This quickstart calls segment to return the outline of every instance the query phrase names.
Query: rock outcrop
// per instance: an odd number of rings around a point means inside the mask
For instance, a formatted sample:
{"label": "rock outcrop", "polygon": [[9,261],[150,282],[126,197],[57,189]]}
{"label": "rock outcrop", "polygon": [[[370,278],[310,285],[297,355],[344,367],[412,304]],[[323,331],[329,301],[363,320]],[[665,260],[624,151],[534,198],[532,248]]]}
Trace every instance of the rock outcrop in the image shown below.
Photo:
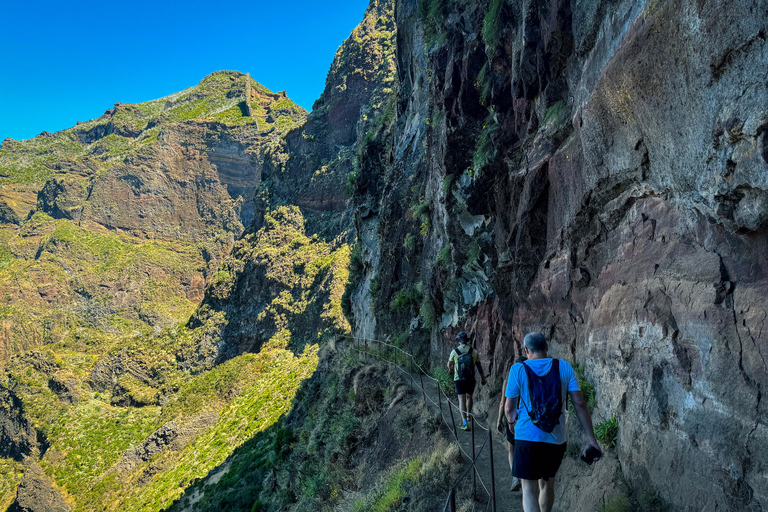
{"label": "rock outcrop", "polygon": [[25,473],[24,478],[18,488],[16,501],[9,510],[17,512],[67,512],[72,509],[66,502],[61,494],[54,486],[50,479],[37,464],[33,464]]}

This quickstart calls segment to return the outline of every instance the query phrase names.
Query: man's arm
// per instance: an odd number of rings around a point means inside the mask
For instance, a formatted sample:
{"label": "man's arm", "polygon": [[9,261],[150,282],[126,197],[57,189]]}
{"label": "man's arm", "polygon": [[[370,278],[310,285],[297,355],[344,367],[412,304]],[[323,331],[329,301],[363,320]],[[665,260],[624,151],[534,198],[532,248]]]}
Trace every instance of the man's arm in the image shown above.
{"label": "man's arm", "polygon": [[569,395],[574,406],[575,411],[581,425],[587,436],[587,447],[591,445],[602,452],[595,436],[591,417],[585,401],[580,390],[575,391],[569,391]]}
{"label": "man's arm", "polygon": [[476,363],[476,367],[478,368],[479,373],[481,377],[481,384],[484,385],[486,384],[486,377],[484,373],[479,358]]}
{"label": "man's arm", "polygon": [[505,395],[505,391],[507,386],[508,376],[503,380],[502,390],[502,394],[501,399],[499,405],[497,423],[497,431],[502,433],[503,429],[503,424],[502,420],[505,408],[506,399]]}
{"label": "man's arm", "polygon": [[505,414],[508,422],[511,426],[516,422],[517,418],[517,414],[518,403],[519,397],[511,398],[507,397],[505,403]]}

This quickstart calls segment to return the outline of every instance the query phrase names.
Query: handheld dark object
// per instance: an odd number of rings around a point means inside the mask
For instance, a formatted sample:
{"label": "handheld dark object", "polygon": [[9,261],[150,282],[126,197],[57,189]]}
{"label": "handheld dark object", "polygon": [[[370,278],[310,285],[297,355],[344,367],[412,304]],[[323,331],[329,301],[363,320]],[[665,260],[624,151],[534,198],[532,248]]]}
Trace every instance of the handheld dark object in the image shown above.
{"label": "handheld dark object", "polygon": [[585,453],[580,456],[581,460],[590,465],[594,462],[602,457],[602,452],[596,448],[592,446],[590,446]]}

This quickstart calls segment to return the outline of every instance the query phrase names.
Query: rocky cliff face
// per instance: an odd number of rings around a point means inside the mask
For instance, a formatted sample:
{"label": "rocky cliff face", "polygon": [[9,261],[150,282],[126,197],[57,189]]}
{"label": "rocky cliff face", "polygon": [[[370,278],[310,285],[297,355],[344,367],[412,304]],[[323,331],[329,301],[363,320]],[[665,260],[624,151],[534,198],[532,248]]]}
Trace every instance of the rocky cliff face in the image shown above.
{"label": "rocky cliff face", "polygon": [[760,510],[768,506],[766,405],[762,395],[766,384],[768,341],[762,327],[766,312],[766,135],[768,118],[765,67],[768,11],[762,2],[588,2],[403,0],[397,4],[399,97],[395,134],[384,143],[391,148],[392,162],[365,151],[361,166],[375,186],[357,187],[358,222],[365,263],[355,315],[357,332],[374,338],[399,333],[437,365],[446,358],[456,331],[465,330],[475,339],[496,383],[480,393],[492,410],[501,380],[527,331],[542,330],[552,339],[551,354],[582,365],[597,393],[596,422],[615,416],[620,426],[614,465],[595,470],[610,483],[591,493],[575,492],[594,477],[567,460],[564,471],[575,480],[560,486],[558,500],[563,510],[591,510],[625,492],[640,508],[663,502],[673,510]]}
{"label": "rocky cliff face", "polygon": [[203,79],[198,85],[164,98],[141,104],[117,104],[101,117],[54,134],[44,133],[29,141],[4,140],[0,152],[0,284],[3,300],[0,312],[4,327],[0,333],[0,360],[6,360],[13,352],[47,343],[119,336],[129,333],[156,331],[185,321],[203,297],[204,286],[254,215],[253,195],[260,182],[266,151],[307,114],[282,93],[273,93],[240,72],[216,72]]}

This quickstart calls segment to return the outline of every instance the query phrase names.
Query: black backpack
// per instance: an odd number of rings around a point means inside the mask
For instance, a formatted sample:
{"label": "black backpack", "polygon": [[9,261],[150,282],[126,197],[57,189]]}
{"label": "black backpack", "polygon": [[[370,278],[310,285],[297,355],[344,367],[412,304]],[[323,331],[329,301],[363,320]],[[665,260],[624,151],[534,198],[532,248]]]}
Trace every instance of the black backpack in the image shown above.
{"label": "black backpack", "polygon": [[457,370],[458,380],[466,381],[465,380],[471,381],[475,380],[474,371],[473,349],[470,346],[470,350],[466,353],[461,353],[458,348],[455,349],[457,356]]}
{"label": "black backpack", "polygon": [[[542,376],[537,375],[525,362],[522,363],[528,378],[528,385],[530,408],[526,407],[527,411],[532,422],[536,427],[545,432],[551,433],[559,422],[563,407],[562,390],[559,368],[559,360],[553,358],[551,367],[548,373]],[[526,400],[522,400],[524,405]]]}

